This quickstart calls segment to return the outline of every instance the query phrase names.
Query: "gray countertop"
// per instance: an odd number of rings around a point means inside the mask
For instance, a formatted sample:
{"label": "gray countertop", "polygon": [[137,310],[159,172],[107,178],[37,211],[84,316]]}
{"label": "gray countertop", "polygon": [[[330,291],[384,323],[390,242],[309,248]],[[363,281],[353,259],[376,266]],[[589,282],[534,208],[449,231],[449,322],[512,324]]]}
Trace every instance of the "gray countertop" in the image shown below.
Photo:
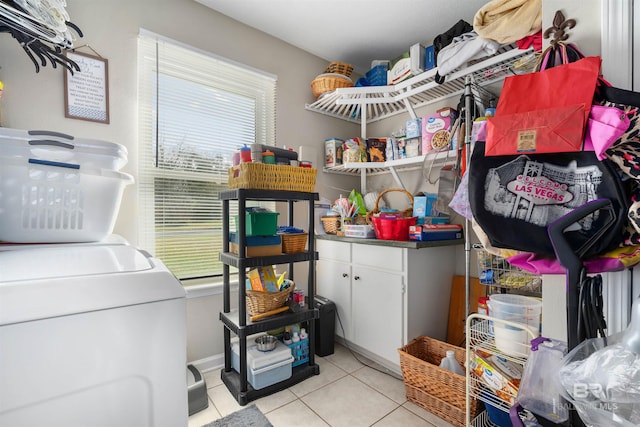
{"label": "gray countertop", "polygon": [[460,245],[464,244],[464,239],[450,240],[426,241],[406,241],[382,240],[371,238],[358,238],[339,236],[331,234],[325,234],[323,235],[315,235],[316,239],[337,241],[369,245],[374,245],[390,247],[394,247],[415,249],[455,245]]}

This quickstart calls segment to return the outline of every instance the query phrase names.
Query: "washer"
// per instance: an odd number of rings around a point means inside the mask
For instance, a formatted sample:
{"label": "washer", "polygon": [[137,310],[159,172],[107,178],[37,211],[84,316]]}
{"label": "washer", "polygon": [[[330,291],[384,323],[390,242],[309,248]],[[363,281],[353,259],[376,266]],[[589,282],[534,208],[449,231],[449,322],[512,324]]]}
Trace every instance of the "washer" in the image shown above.
{"label": "washer", "polygon": [[0,426],[96,426],[101,427],[188,426],[188,404],[186,374],[186,294],[181,284],[159,260],[117,238],[93,244],[0,245]]}

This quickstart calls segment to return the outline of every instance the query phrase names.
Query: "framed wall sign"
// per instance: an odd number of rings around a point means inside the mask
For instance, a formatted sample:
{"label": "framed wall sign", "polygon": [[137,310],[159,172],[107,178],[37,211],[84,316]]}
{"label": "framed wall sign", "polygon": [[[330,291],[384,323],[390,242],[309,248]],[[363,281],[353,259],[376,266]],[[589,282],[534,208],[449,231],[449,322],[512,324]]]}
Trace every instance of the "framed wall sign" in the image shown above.
{"label": "framed wall sign", "polygon": [[65,117],[70,118],[105,123],[109,124],[109,99],[108,76],[108,61],[104,58],[77,52],[66,52],[67,57],[80,66],[80,71],[76,71],[72,74],[69,70],[65,71],[64,79],[65,99]]}

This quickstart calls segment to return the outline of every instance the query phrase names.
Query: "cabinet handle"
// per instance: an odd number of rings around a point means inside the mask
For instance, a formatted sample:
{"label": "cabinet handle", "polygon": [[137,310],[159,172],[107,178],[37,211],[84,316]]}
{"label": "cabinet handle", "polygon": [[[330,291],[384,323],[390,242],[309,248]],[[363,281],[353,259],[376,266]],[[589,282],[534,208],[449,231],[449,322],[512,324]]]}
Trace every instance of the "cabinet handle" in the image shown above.
{"label": "cabinet handle", "polygon": [[343,273],[342,276],[344,278],[348,278],[348,274],[347,273]]}
{"label": "cabinet handle", "polygon": [[354,280],[360,280],[360,276],[354,276]]}

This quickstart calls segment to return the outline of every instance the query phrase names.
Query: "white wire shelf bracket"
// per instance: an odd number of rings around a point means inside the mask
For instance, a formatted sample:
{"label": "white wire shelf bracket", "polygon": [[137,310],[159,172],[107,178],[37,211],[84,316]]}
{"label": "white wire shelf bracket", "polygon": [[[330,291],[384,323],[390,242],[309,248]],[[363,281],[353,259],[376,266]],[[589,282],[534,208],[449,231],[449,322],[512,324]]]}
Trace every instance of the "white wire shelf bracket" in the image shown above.
{"label": "white wire shelf bracket", "polygon": [[435,81],[436,68],[422,73],[395,85],[345,88],[339,88],[332,92],[324,94],[316,101],[305,106],[308,110],[356,123],[361,123],[364,113],[365,121],[371,123],[402,113],[427,105],[462,94],[465,87],[465,77],[472,75],[475,84],[482,87],[503,80],[506,76],[513,75],[513,63],[533,53],[532,49],[522,50],[510,45],[501,48],[497,54],[482,60],[467,63],[465,67],[457,70],[446,76],[445,83],[439,84]]}
{"label": "white wire shelf bracket", "polygon": [[389,173],[391,169],[401,170],[420,169],[425,161],[437,164],[453,164],[456,160],[456,153],[454,149],[449,152],[445,151],[429,153],[425,155],[418,156],[382,162],[352,162],[330,167],[324,167],[323,171],[331,173],[353,175],[360,175],[363,171],[371,175]]}

